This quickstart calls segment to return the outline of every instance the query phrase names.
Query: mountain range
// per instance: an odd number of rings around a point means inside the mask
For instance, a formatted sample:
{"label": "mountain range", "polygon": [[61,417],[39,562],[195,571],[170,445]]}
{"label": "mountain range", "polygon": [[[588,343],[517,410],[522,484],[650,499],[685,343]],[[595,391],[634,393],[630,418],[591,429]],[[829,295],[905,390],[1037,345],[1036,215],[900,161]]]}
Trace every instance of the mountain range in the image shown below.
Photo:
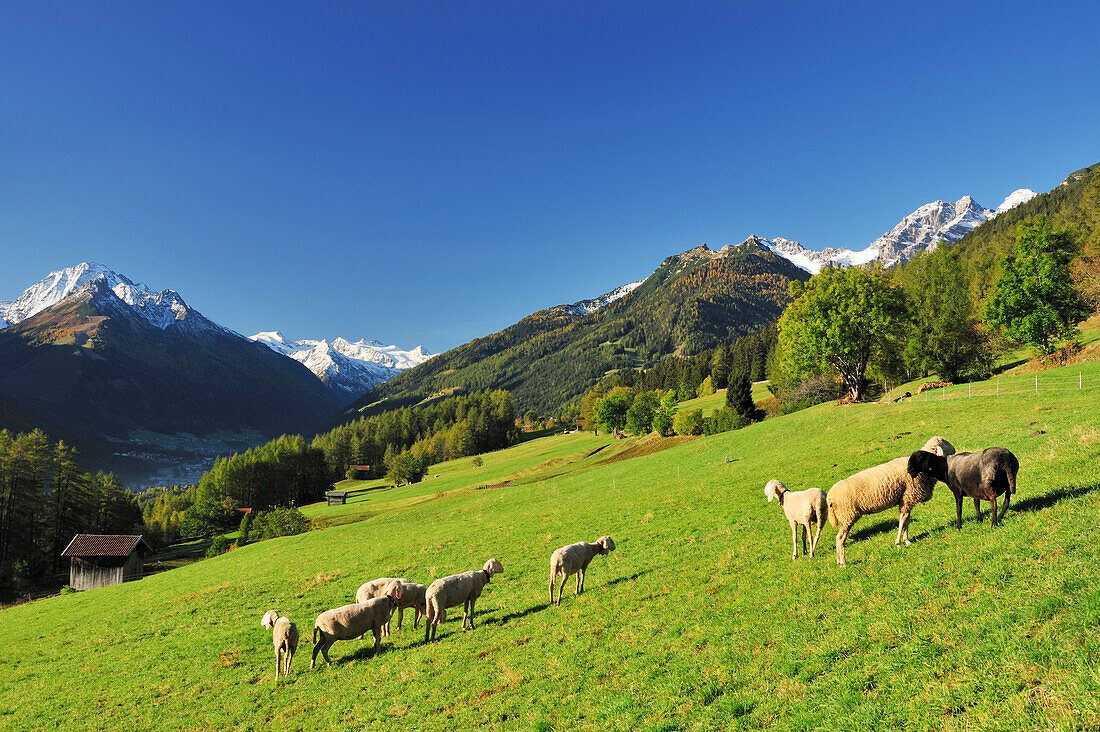
{"label": "mountain range", "polygon": [[378,340],[352,342],[340,337],[333,340],[290,340],[278,331],[267,331],[250,336],[250,340],[260,343],[303,364],[323,382],[343,404],[349,403],[373,387],[405,370],[422,364],[434,355],[419,346],[409,350],[403,350],[394,345],[385,345]]}

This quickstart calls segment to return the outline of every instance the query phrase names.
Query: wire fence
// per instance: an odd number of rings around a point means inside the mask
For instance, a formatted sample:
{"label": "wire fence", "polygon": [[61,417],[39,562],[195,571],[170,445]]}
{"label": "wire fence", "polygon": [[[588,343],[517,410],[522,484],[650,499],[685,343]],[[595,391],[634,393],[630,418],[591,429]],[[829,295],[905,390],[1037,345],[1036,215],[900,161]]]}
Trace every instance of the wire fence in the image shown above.
{"label": "wire fence", "polygon": [[921,401],[925,402],[1029,394],[1040,394],[1054,392],[1086,392],[1100,389],[1100,376],[1096,375],[1084,376],[1083,371],[1075,375],[1043,375],[1038,373],[1030,375],[1001,377],[982,382],[941,386],[906,397],[895,397],[893,401]]}

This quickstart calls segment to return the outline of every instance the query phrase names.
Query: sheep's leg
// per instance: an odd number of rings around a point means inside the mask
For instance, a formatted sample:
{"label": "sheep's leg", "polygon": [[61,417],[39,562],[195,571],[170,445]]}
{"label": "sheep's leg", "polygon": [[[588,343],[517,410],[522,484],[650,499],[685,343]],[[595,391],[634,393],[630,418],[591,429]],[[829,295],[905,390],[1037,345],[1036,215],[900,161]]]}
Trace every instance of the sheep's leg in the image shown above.
{"label": "sheep's leg", "polygon": [[802,551],[804,557],[807,553],[807,542],[809,531],[809,524],[801,525]]}
{"label": "sheep's leg", "polygon": [[579,582],[578,594],[582,594],[584,590],[584,586],[586,575],[586,566],[580,570],[578,574]]}
{"label": "sheep's leg", "polygon": [[[962,520],[962,494],[960,493],[955,495],[956,503],[956,526],[957,530],[961,530]],[[977,499],[975,499],[975,507],[978,514],[978,520],[981,521],[980,510],[978,506]]]}
{"label": "sheep's leg", "polygon": [[[978,497],[974,497],[974,503],[978,524],[982,523],[983,519],[980,507],[980,500]],[[959,502],[961,508],[961,497]]]}
{"label": "sheep's leg", "polygon": [[848,526],[843,526],[838,529],[838,531],[835,542],[836,546],[836,558],[838,566],[846,566],[845,547],[845,543],[849,528]]}
{"label": "sheep's leg", "polygon": [[468,598],[463,605],[463,611],[464,613],[461,628],[464,632],[466,629],[467,619],[469,615],[470,602]]}
{"label": "sheep's leg", "polygon": [[998,520],[997,497],[995,492],[992,497],[991,522],[992,527],[998,526]]}
{"label": "sheep's leg", "polygon": [[550,603],[552,606],[554,603],[554,588],[556,580],[556,576],[552,576],[549,583]]}
{"label": "sheep's leg", "polygon": [[558,591],[558,596],[557,605],[560,606],[562,600],[562,596],[564,592],[564,587],[567,582],[569,575],[566,573],[562,575],[562,581]]}
{"label": "sheep's leg", "polygon": [[280,668],[282,661],[282,653],[281,649],[276,649],[275,652],[276,663],[275,674],[275,681],[277,681],[279,677]]}
{"label": "sheep's leg", "polygon": [[798,553],[797,535],[798,529],[797,525],[793,522],[789,523],[792,533],[792,560],[797,559]]}
{"label": "sheep's leg", "polygon": [[820,533],[822,526],[822,521],[819,519],[816,523],[816,532],[813,537],[810,546],[810,557],[813,558],[815,553],[816,547],[819,539]]}
{"label": "sheep's leg", "polygon": [[582,569],[577,571],[576,576],[576,588],[575,595],[579,595],[581,592],[581,585],[583,573]]}
{"label": "sheep's leg", "polygon": [[[401,629],[403,618],[403,607],[398,607],[398,615],[397,630]],[[387,632],[388,630],[388,623],[387,625]],[[388,631],[387,634],[388,636]]]}
{"label": "sheep's leg", "polygon": [[284,676],[288,676],[290,673],[291,664],[294,652],[292,649],[288,649],[285,656],[285,661]]}
{"label": "sheep's leg", "polygon": [[321,652],[324,659],[327,664],[331,665],[331,660],[328,654],[329,648],[333,645],[337,638],[333,638],[331,639],[326,639],[325,643],[322,647]]}
{"label": "sheep's leg", "polygon": [[895,546],[901,546],[902,542],[908,547],[911,543],[908,536],[908,527],[910,520],[910,510],[903,507],[899,515],[899,526],[897,536],[895,542]]}
{"label": "sheep's leg", "polygon": [[1007,512],[1010,502],[1011,494],[1011,490],[1006,490],[1004,494],[1004,503],[1002,507],[1000,515],[998,518],[998,523],[1002,520]]}
{"label": "sheep's leg", "polygon": [[380,644],[382,633],[382,628],[379,626],[375,626],[373,629],[374,645],[371,653],[371,657],[374,657],[378,652],[380,648]]}
{"label": "sheep's leg", "polygon": [[323,641],[323,636],[314,646],[310,667],[311,671],[315,666],[316,658],[320,649],[321,645]]}
{"label": "sheep's leg", "polygon": [[474,613],[475,609],[476,599],[471,599],[469,602],[469,610],[470,630],[474,629]]}

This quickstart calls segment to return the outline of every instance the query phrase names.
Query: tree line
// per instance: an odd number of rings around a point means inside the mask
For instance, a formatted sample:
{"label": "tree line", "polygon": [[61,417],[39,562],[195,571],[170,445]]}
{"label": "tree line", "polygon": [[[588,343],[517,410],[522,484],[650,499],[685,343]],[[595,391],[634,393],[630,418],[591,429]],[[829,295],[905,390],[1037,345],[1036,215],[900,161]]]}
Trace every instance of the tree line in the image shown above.
{"label": "tree line", "polygon": [[8,596],[41,583],[65,567],[60,554],[77,533],[129,534],[139,530],[142,522],[141,512],[133,494],[122,486],[112,473],[89,474],[77,465],[75,451],[62,441],[52,442],[40,429],[14,435],[0,429],[0,595]]}

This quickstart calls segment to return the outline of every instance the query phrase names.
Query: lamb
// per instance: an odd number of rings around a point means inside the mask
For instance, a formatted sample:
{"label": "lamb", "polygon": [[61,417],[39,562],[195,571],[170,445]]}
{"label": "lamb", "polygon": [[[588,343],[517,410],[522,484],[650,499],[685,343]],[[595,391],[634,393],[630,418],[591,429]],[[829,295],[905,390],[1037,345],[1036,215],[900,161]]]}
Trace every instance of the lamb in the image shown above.
{"label": "lamb", "polygon": [[[856,521],[864,515],[880,512],[894,506],[900,506],[898,530],[894,545],[910,544],[907,530],[913,506],[931,498],[936,479],[925,472],[912,478],[907,471],[908,458],[903,457],[862,471],[838,482],[829,490],[827,496],[828,516],[830,524],[839,530],[836,537],[836,558],[838,565],[845,566],[845,542],[849,531]],[[921,449],[941,455],[954,454],[954,447],[942,437],[934,436]]]}
{"label": "lamb", "polygon": [[279,677],[280,668],[285,676],[289,675],[292,659],[298,645],[299,633],[296,625],[285,616],[281,616],[274,610],[270,610],[262,617],[261,626],[272,629],[274,650],[276,659],[275,682]]}
{"label": "lamb", "polygon": [[[391,582],[397,582],[401,584],[401,596],[397,606],[398,617],[397,630],[401,629],[403,618],[403,609],[408,608],[414,609],[414,629],[418,628],[419,618],[426,614],[425,599],[426,586],[419,584],[411,583],[403,578],[380,578],[363,584],[359,588],[356,594],[356,603],[362,603],[370,599],[383,596],[387,585]],[[382,636],[387,638],[390,634],[390,623],[388,619],[382,629]]]}
{"label": "lamb", "polygon": [[437,579],[429,586],[425,594],[426,616],[425,643],[435,639],[437,626],[445,620],[447,608],[462,604],[464,608],[462,630],[466,629],[467,617],[473,630],[474,604],[493,574],[503,573],[503,566],[494,558],[489,558],[481,570],[470,571]]}
{"label": "lamb", "polygon": [[597,554],[604,556],[615,549],[615,545],[610,536],[600,536],[595,543],[579,542],[559,548],[553,552],[550,561],[550,576],[549,581],[550,603],[554,605],[554,589],[557,578],[561,575],[562,581],[558,593],[558,600],[556,604],[560,605],[565,583],[570,575],[575,573],[577,577],[576,595],[582,594],[584,587],[584,581],[588,565]]}
{"label": "lamb", "polygon": [[319,615],[315,621],[313,640],[315,644],[310,668],[313,670],[318,652],[322,654],[326,663],[331,663],[327,650],[338,640],[348,640],[361,637],[369,630],[373,633],[375,643],[371,651],[372,656],[379,651],[382,627],[389,619],[401,595],[401,586],[399,582],[393,581],[388,584],[382,597],[370,599],[363,603],[352,604],[325,611]]}
{"label": "lamb", "polygon": [[[991,523],[995,528],[1004,517],[1011,502],[1011,495],[1016,492],[1016,477],[1019,467],[1019,461],[1013,453],[1002,447],[990,447],[979,453],[961,453],[943,456],[924,451],[916,451],[909,458],[908,469],[909,475],[928,474],[948,485],[956,500],[956,527],[961,530],[963,497],[973,497],[978,521],[982,521],[980,499],[992,501]],[[997,510],[997,496],[1002,494],[1006,497],[999,517]]]}
{"label": "lamb", "polygon": [[807,537],[811,529],[811,524],[816,523],[816,531],[809,545],[809,557],[814,556],[821,529],[827,519],[828,509],[826,495],[822,490],[815,488],[799,491],[789,491],[781,481],[774,479],[765,484],[764,492],[769,503],[774,499],[779,501],[792,531],[793,560],[798,558],[798,528],[802,528],[802,548],[805,556]]}

